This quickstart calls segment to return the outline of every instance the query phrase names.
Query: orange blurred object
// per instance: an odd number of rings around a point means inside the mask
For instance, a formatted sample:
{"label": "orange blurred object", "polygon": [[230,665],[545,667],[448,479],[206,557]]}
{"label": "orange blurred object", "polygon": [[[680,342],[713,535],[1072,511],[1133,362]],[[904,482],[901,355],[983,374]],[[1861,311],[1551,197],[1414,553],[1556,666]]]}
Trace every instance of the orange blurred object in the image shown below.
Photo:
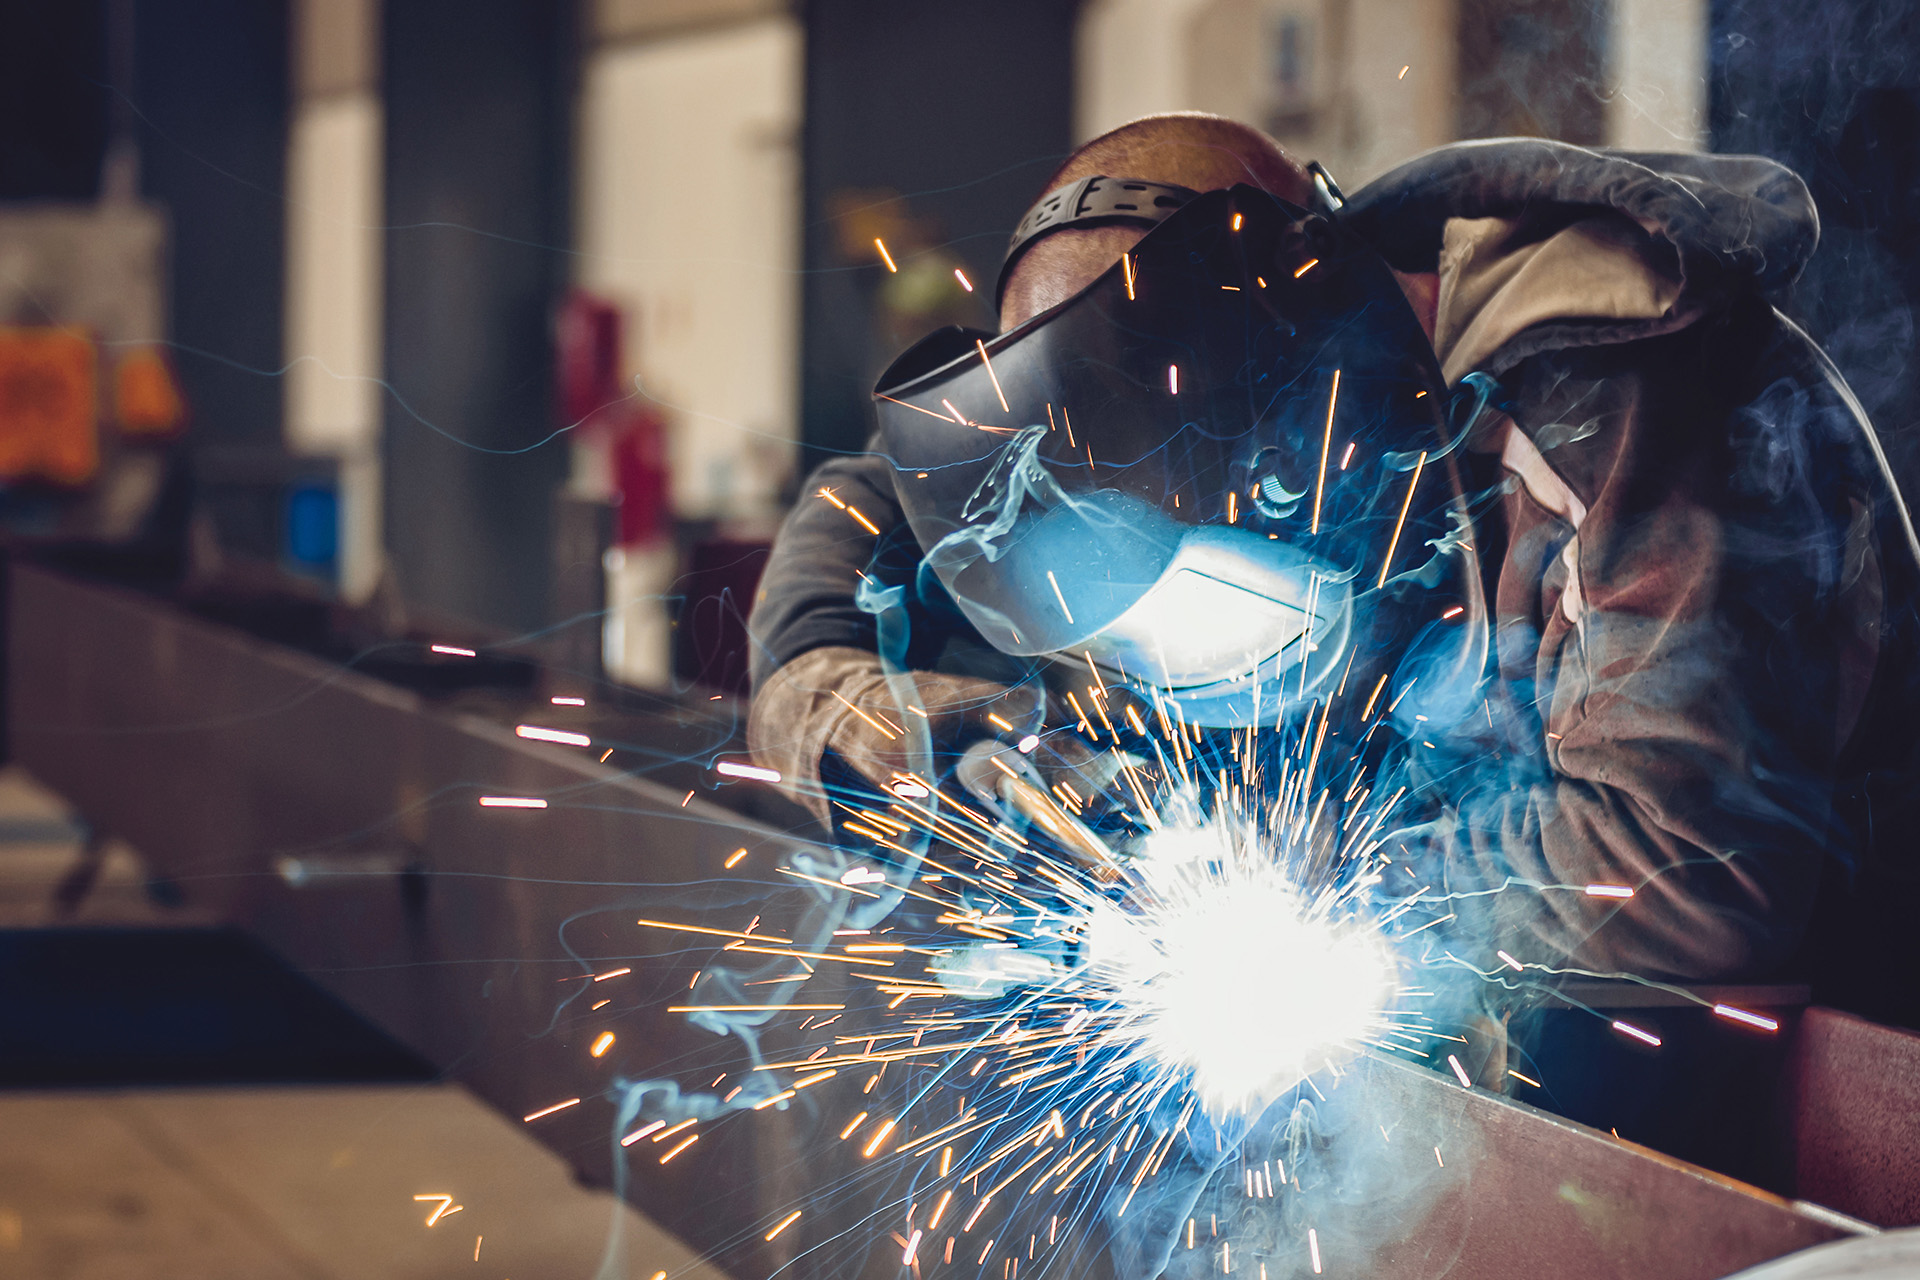
{"label": "orange blurred object", "polygon": [[170,364],[158,347],[137,347],[121,358],[115,371],[114,398],[114,416],[124,436],[146,439],[171,436],[185,424],[185,406]]}
{"label": "orange blurred object", "polygon": [[0,482],[36,478],[74,487],[90,481],[99,467],[97,362],[95,345],[84,332],[73,329],[43,328],[0,328]]}

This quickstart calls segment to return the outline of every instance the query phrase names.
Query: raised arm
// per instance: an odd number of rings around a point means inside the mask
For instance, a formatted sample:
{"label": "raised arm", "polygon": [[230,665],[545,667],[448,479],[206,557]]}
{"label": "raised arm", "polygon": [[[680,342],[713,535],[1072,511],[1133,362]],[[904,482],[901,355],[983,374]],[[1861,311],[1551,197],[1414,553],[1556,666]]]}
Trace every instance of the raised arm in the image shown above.
{"label": "raised arm", "polygon": [[[1490,968],[1496,946],[1527,960],[1688,980],[1761,976],[1787,958],[1805,928],[1826,857],[1848,852],[1833,806],[1839,758],[1859,718],[1878,655],[1883,599],[1872,471],[1863,465],[1862,429],[1839,395],[1794,363],[1772,314],[1754,309],[1671,337],[1528,362],[1512,378],[1520,418],[1503,456],[1515,483],[1505,499],[1508,539],[1495,593],[1505,719],[1497,764],[1474,763],[1439,834],[1447,888],[1485,894],[1512,878],[1541,886],[1460,899],[1461,915],[1479,926],[1456,934]],[[1631,899],[1588,894],[1588,884],[1632,889]]]}

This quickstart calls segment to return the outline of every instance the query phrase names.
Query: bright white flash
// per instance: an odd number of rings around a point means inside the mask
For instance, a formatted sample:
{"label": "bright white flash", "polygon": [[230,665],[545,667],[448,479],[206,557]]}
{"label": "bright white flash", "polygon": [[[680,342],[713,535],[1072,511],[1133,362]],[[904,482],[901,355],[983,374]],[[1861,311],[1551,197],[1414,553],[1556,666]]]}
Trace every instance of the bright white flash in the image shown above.
{"label": "bright white flash", "polygon": [[1137,1053],[1167,1068],[1191,1071],[1193,1091],[1214,1115],[1260,1105],[1330,1063],[1337,1065],[1383,1029],[1399,988],[1395,960],[1376,926],[1328,893],[1308,900],[1276,861],[1251,855],[1231,837],[1215,830],[1186,828],[1156,832],[1135,868],[1143,888],[1128,904],[1100,903],[1087,919],[1083,947],[1090,989],[1114,1004],[1113,1041],[1135,1043]]}

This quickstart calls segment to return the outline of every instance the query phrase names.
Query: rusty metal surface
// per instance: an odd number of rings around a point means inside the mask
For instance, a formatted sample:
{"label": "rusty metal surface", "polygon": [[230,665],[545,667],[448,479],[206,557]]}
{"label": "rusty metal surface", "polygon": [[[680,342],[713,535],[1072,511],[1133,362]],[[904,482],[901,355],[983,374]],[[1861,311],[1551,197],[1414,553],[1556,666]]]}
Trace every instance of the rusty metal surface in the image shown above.
{"label": "rusty metal surface", "polygon": [[[605,1182],[615,1166],[610,1090],[616,1079],[669,1074],[697,1085],[738,1066],[737,1048],[663,1011],[709,954],[633,928],[633,918],[669,900],[691,912],[765,912],[772,927],[800,906],[771,871],[795,841],[703,800],[596,764],[592,755],[518,740],[509,729],[187,615],[151,599],[16,565],[11,590],[9,717],[17,759],[77,803],[94,823],[131,840],[196,902],[255,932],[314,979],[513,1117],[577,1096],[584,1102],[530,1127],[588,1179]],[[1384,1114],[1418,1117],[1441,1148],[1423,1198],[1403,1215],[1327,1225],[1328,1274],[1578,1280],[1650,1276],[1705,1280],[1846,1233],[1845,1222],[1410,1066],[1368,1062],[1342,1087],[1371,1090]],[[860,1162],[832,1135],[857,1100],[857,1081],[809,1091],[806,1107],[731,1117],[672,1169],[631,1154],[633,1202],[738,1275],[855,1276],[860,1261],[816,1245],[875,1204],[864,1190],[768,1245],[761,1238],[770,1210],[800,1203]],[[602,989],[615,1003],[597,1013],[575,998],[588,973],[633,969]],[[552,807],[529,812],[479,808],[480,793],[545,796]],[[898,1274],[898,1253],[880,1247],[868,1274]],[[605,1029],[617,1033],[615,1048],[596,1061],[585,1044]],[[722,862],[743,847],[747,877],[721,875]],[[285,876],[288,858],[322,874]]]}
{"label": "rusty metal surface", "polygon": [[1787,1200],[1517,1103],[1458,1087],[1444,1077],[1396,1063],[1381,1063],[1364,1078],[1365,1087],[1380,1089],[1411,1113],[1417,1109],[1433,1114],[1447,1168],[1436,1176],[1440,1199],[1402,1241],[1377,1256],[1366,1275],[1392,1280],[1446,1276],[1487,1280],[1640,1280],[1712,1280],[1756,1263],[1849,1234],[1857,1230],[1829,1212]]}
{"label": "rusty metal surface", "polygon": [[[8,640],[9,722],[15,759],[76,804],[97,829],[127,838],[198,909],[247,929],[368,1018],[515,1119],[570,1096],[587,1102],[532,1129],[593,1182],[610,1180],[608,1089],[616,1078],[662,1070],[713,1073],[732,1065],[738,1050],[663,1010],[700,962],[673,939],[639,938],[631,922],[667,890],[702,894],[711,906],[722,861],[741,846],[764,875],[791,842],[709,802],[597,764],[593,755],[516,739],[512,730],[297,652],[192,617],[147,597],[14,565]],[[725,1194],[657,1169],[637,1183],[634,1199],[672,1230],[717,1251],[743,1275],[771,1270],[766,1251],[729,1249],[738,1237],[757,1242],[761,1203],[797,1198],[799,1174],[782,1155],[783,1122],[739,1128],[708,1160],[765,1170]],[[607,985],[617,1004],[595,1014],[568,1000],[584,973],[633,966],[632,980]],[[546,811],[481,809],[477,797],[490,793],[547,797]],[[617,1032],[616,1048],[596,1061],[585,1047],[603,1029]],[[281,874],[291,858],[335,872],[307,879]]]}
{"label": "rusty metal surface", "polygon": [[1799,1194],[1885,1228],[1920,1224],[1920,1036],[1830,1009],[1813,1008],[1803,1015],[1788,1054],[1787,1108],[1794,1185]]}

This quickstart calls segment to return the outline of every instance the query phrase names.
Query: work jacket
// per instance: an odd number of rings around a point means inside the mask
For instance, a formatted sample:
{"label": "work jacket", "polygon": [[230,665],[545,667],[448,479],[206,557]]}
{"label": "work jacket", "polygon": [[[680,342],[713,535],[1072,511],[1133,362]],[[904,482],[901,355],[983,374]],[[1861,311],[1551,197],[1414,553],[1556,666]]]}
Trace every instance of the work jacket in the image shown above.
{"label": "work jacket", "polygon": [[[1441,804],[1417,832],[1423,871],[1460,906],[1451,934],[1492,969],[1495,950],[1554,967],[1699,982],[1812,976],[1862,1012],[1914,1022],[1920,977],[1886,937],[1910,897],[1917,798],[1909,798],[1919,543],[1872,428],[1828,359],[1772,302],[1815,251],[1819,221],[1805,184],[1785,168],[1757,157],[1628,154],[1532,139],[1452,145],[1416,158],[1354,194],[1337,215],[1401,272],[1451,386],[1478,372],[1493,391],[1465,449],[1479,495],[1473,534],[1492,612],[1493,644],[1483,718],[1441,742],[1427,771]],[[801,501],[780,531],[753,616],[756,741],[806,741],[804,720],[835,710],[819,691],[875,646],[873,620],[854,600],[861,573],[912,551],[886,460],[867,454],[827,462],[802,492],[828,487],[880,529],[878,541],[824,503]],[[940,660],[927,632],[966,627],[952,616],[916,621],[917,662]]]}

